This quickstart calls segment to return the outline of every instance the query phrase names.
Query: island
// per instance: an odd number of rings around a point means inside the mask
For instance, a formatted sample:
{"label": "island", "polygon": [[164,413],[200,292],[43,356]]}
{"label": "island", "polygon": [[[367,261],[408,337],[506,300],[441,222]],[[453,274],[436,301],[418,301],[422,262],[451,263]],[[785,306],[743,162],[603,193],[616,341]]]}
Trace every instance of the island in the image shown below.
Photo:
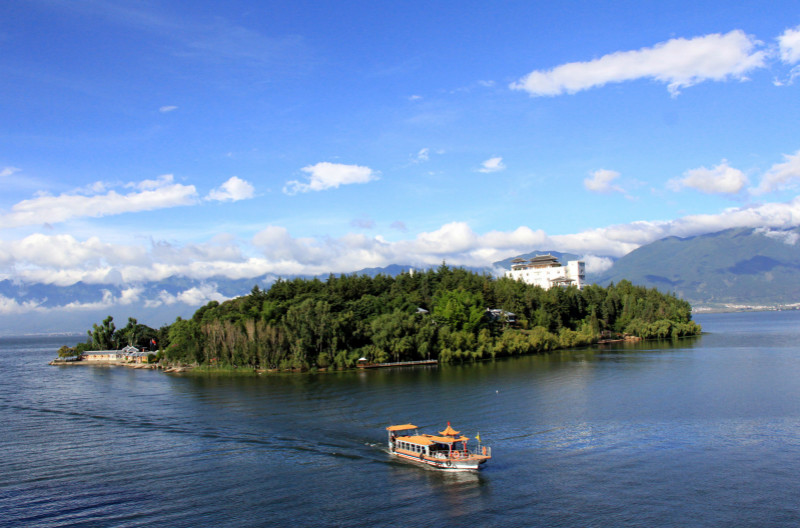
{"label": "island", "polygon": [[136,347],[149,364],[172,369],[243,369],[255,371],[300,371],[355,368],[360,360],[374,364],[436,360],[440,363],[466,362],[508,356],[542,353],[620,339],[671,339],[699,334],[702,328],[693,321],[690,303],[669,294],[638,286],[624,280],[606,287],[595,285],[543,288],[506,277],[499,278],[445,265],[423,272],[405,272],[396,276],[332,275],[325,280],[313,279],[278,280],[265,290],[256,285],[249,294],[220,303],[215,300],[198,309],[190,319],[179,319],[157,330],[129,318],[127,326],[117,330],[110,316],[88,332],[88,340],[73,347],[62,347],[58,355],[65,360],[87,358],[92,351],[110,351],[125,346]]}

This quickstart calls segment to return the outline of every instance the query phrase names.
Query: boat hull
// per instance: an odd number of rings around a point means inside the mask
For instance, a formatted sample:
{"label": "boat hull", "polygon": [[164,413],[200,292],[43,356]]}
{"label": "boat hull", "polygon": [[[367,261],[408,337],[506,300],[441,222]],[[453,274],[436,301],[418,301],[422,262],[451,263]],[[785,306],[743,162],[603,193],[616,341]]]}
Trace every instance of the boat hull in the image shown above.
{"label": "boat hull", "polygon": [[481,465],[486,461],[486,458],[475,458],[471,457],[458,459],[446,458],[422,457],[395,451],[390,453],[402,459],[404,459],[419,464],[429,466],[438,470],[454,472],[461,471],[475,471],[479,470]]}

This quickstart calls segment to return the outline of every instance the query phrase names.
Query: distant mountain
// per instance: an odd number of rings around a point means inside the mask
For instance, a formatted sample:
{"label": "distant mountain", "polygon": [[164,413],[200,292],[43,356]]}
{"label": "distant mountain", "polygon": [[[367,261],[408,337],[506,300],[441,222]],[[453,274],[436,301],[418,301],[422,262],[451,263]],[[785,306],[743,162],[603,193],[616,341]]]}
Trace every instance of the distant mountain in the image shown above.
{"label": "distant mountain", "polygon": [[634,283],[672,292],[695,305],[721,306],[732,305],[758,307],[800,303],[800,228],[785,230],[775,230],[740,228],[687,238],[669,237],[639,248],[621,258],[605,273],[594,281],[602,285],[626,279]]}

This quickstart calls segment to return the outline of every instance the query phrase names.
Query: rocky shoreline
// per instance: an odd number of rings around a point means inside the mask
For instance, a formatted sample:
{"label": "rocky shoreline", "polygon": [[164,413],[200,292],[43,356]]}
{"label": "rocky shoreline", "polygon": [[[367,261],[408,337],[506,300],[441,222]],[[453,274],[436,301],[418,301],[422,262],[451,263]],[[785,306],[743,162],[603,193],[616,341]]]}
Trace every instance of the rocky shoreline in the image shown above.
{"label": "rocky shoreline", "polygon": [[123,361],[82,361],[54,359],[47,364],[57,366],[118,366],[136,369],[141,369],[160,370],[164,372],[176,372],[176,373],[189,371],[195,368],[189,365],[171,366],[158,364],[134,363]]}

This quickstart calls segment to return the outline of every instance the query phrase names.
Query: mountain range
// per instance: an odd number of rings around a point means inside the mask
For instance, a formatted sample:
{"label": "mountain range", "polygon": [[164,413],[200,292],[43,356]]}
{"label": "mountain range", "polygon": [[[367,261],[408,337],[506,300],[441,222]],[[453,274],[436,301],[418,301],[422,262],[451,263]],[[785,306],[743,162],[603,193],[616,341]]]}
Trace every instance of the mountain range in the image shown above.
{"label": "mountain range", "polygon": [[[614,264],[602,272],[587,270],[587,282],[603,285],[624,280],[674,294],[689,301],[697,309],[728,309],[788,307],[800,304],[800,228],[784,230],[750,229],[740,228],[686,238],[669,237],[641,247],[618,259],[603,257]],[[51,332],[86,329],[110,313],[122,325],[130,315],[151,326],[160,326],[171,322],[177,317],[190,317],[199,306],[214,298],[220,300],[246,294],[256,285],[266,289],[276,280],[277,276],[266,275],[247,279],[211,278],[203,281],[174,276],[164,281],[134,284],[99,285],[82,283],[65,286],[26,283],[8,280],[0,281],[0,314],[0,333]],[[509,268],[512,258],[529,258],[542,254],[552,254],[563,262],[579,259],[579,255],[541,249],[493,263],[490,267],[469,269],[496,275]],[[408,265],[395,264],[386,267],[365,269],[354,273],[373,276],[380,273],[393,276],[416,267]],[[25,308],[36,305],[38,309]]]}
{"label": "mountain range", "polygon": [[639,248],[621,258],[606,272],[592,277],[592,281],[601,284],[627,279],[634,283],[671,292],[700,308],[752,308],[785,307],[800,303],[800,228],[785,230],[769,230],[761,228],[738,228],[686,238],[668,237]]}

